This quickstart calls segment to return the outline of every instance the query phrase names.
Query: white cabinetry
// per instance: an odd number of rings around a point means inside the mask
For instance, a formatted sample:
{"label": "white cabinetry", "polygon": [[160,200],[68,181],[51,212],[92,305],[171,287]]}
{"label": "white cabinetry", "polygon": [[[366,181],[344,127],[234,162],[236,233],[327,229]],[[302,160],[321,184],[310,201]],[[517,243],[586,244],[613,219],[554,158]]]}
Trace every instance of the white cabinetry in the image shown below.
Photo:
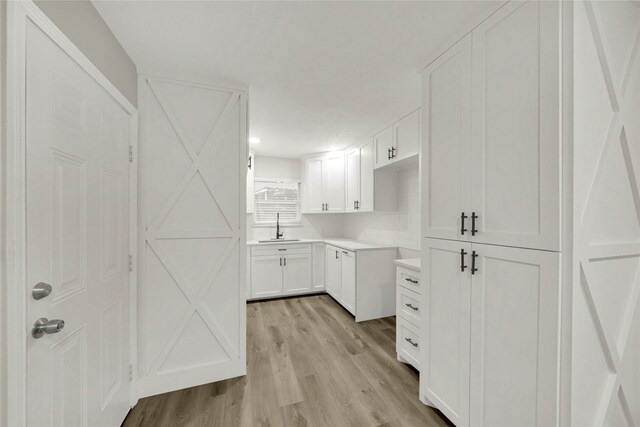
{"label": "white cabinetry", "polygon": [[397,207],[398,180],[397,178],[398,170],[390,168],[385,168],[374,170],[374,141],[370,139],[365,143],[347,151],[345,157],[345,166],[346,212],[371,212],[375,210],[382,211],[395,211]]}
{"label": "white cabinetry", "polygon": [[246,185],[246,209],[247,213],[254,213],[254,194],[255,166],[255,154],[250,152],[248,158],[247,170]]}
{"label": "white cabinetry", "polygon": [[420,110],[419,108],[374,136],[375,158],[375,168],[379,168],[419,154],[420,140]]}
{"label": "white cabinetry", "polygon": [[421,315],[420,286],[420,271],[400,265],[398,260],[396,270],[396,348],[398,360],[410,364],[419,371],[420,369],[420,354],[422,350],[422,339],[420,335],[421,325]]}
{"label": "white cabinetry", "polygon": [[339,248],[328,245],[326,247],[326,290],[332,297],[338,301],[341,299],[342,287],[342,277],[341,256],[340,258],[341,251]]}
{"label": "white cabinetry", "polygon": [[350,312],[355,313],[356,299],[356,256],[355,252],[343,250],[341,252],[341,285],[342,285],[340,302]]}
{"label": "white cabinetry", "polygon": [[312,244],[313,266],[313,291],[324,291],[325,289],[325,248],[325,244],[321,242]]}
{"label": "white cabinetry", "polygon": [[423,76],[423,104],[425,112],[425,143],[428,148],[423,151],[424,190],[423,229],[427,236],[550,250],[560,250],[560,133],[558,3],[529,1],[525,3],[515,2],[507,4],[425,69]]}
{"label": "white cabinetry", "polygon": [[251,256],[251,298],[255,299],[294,294],[301,294],[313,292],[312,279],[312,256],[310,244],[299,244],[297,245],[283,245],[253,246]]}
{"label": "white cabinetry", "polygon": [[560,233],[561,168],[560,55],[560,2],[508,2],[423,71],[424,145],[422,152],[423,192],[423,288],[421,303],[426,314],[421,321],[421,337],[428,351],[421,352],[421,397],[439,409],[456,425],[488,426],[499,425],[557,425],[559,411],[560,273]]}
{"label": "white cabinetry", "polygon": [[424,239],[423,266],[426,293],[422,301],[429,315],[424,322],[426,345],[429,349],[422,359],[426,398],[436,406],[455,424],[484,426],[503,425],[554,425],[556,412],[559,323],[559,298],[558,287],[560,254],[553,252],[433,239]]}
{"label": "white cabinetry", "polygon": [[334,299],[355,316],[357,322],[395,315],[395,287],[393,261],[397,253],[397,248],[383,248],[354,251],[328,244],[326,248],[326,290]]}
{"label": "white cabinetry", "polygon": [[303,212],[308,213],[337,212],[344,212],[345,208],[345,174],[344,153],[340,151],[302,159],[305,178],[303,184],[304,191],[303,204]]}

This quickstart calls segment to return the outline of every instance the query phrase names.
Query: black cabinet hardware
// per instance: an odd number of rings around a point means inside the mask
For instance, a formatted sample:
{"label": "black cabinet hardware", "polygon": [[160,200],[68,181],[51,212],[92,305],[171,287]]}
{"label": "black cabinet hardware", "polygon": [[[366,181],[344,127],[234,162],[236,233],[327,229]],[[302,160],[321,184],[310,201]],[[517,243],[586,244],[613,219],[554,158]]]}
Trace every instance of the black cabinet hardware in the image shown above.
{"label": "black cabinet hardware", "polygon": [[391,158],[391,148],[388,148],[388,160],[392,159]]}
{"label": "black cabinet hardware", "polygon": [[410,343],[410,344],[416,348],[418,347],[418,343],[414,343],[410,338],[405,338],[406,341]]}
{"label": "black cabinet hardware", "polygon": [[248,169],[251,169],[252,167],[252,156],[249,156],[248,163]]}
{"label": "black cabinet hardware", "polygon": [[288,249],[284,248],[279,248],[278,251],[285,251]]}
{"label": "black cabinet hardware", "polygon": [[280,259],[280,266],[282,266],[282,256]]}
{"label": "black cabinet hardware", "polygon": [[406,306],[415,311],[418,311],[418,307],[416,307],[409,303],[405,303],[405,307]]}
{"label": "black cabinet hardware", "polygon": [[418,284],[418,281],[414,279],[412,279],[407,277],[406,279],[405,277],[405,281],[407,281],[414,284]]}
{"label": "black cabinet hardware", "polygon": [[468,216],[463,212],[461,212],[461,230],[460,228],[461,235],[464,235],[466,231],[468,231],[465,227],[465,221]]}
{"label": "black cabinet hardware", "polygon": [[287,260],[285,256],[284,261],[284,266],[286,266],[286,260]]}
{"label": "black cabinet hardware", "polygon": [[396,149],[395,147],[391,147],[391,159],[393,159],[397,156],[396,155],[395,153]]}
{"label": "black cabinet hardware", "polygon": [[471,269],[471,273],[472,275],[476,273],[478,270],[475,265],[476,265],[476,259],[478,256],[479,255],[475,252],[477,251],[472,251],[472,258]]}
{"label": "black cabinet hardware", "polygon": [[336,249],[335,254],[336,252],[336,256],[335,256],[337,260],[339,257],[339,253]]}
{"label": "black cabinet hardware", "polygon": [[354,199],[353,205],[353,209],[356,210],[357,208],[357,203]]}
{"label": "black cabinet hardware", "polygon": [[478,231],[476,228],[476,219],[478,219],[478,217],[475,212],[472,212],[472,217],[471,215],[472,223],[472,228],[471,230],[472,236],[476,236],[475,235]]}
{"label": "black cabinet hardware", "polygon": [[464,272],[466,268],[468,268],[469,267],[464,264],[464,258],[467,254],[467,252],[463,249],[460,250],[461,262],[461,271]]}

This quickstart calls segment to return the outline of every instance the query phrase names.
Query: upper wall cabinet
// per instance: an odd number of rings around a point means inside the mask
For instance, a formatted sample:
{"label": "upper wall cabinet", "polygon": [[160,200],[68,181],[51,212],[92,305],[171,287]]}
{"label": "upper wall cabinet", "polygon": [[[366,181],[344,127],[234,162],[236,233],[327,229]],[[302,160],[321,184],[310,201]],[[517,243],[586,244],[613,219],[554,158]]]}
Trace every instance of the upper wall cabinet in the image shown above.
{"label": "upper wall cabinet", "polygon": [[423,168],[425,178],[423,228],[426,236],[549,250],[560,250],[560,168],[561,164],[559,80],[560,76],[559,3],[530,1],[508,3],[424,71],[423,78],[425,125]]}
{"label": "upper wall cabinet", "polygon": [[368,212],[373,211],[374,192],[373,141],[369,140],[368,142],[361,146],[348,150],[345,156],[345,178],[346,200],[346,212]]}
{"label": "upper wall cabinet", "polygon": [[340,212],[344,212],[345,208],[345,183],[344,176],[345,172],[344,157],[344,152],[334,152],[326,154],[302,159],[304,174],[303,190],[304,192],[302,212],[307,213]]}
{"label": "upper wall cabinet", "polygon": [[397,122],[382,131],[374,136],[374,146],[375,158],[374,167],[379,168],[419,154],[420,138],[420,109],[417,109]]}

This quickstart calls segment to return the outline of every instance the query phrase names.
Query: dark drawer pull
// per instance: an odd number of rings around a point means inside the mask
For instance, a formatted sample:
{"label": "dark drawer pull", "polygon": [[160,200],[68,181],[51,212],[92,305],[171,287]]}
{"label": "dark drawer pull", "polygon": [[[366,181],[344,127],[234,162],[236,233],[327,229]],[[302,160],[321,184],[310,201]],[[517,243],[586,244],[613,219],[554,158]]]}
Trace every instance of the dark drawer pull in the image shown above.
{"label": "dark drawer pull", "polygon": [[415,280],[407,277],[406,279],[405,277],[405,281],[407,281],[414,284],[418,284],[418,280]]}
{"label": "dark drawer pull", "polygon": [[418,311],[418,307],[416,307],[409,303],[405,303],[405,307],[406,306],[415,311]]}
{"label": "dark drawer pull", "polygon": [[406,341],[410,343],[410,344],[416,348],[418,347],[418,343],[413,342],[410,338],[405,338]]}

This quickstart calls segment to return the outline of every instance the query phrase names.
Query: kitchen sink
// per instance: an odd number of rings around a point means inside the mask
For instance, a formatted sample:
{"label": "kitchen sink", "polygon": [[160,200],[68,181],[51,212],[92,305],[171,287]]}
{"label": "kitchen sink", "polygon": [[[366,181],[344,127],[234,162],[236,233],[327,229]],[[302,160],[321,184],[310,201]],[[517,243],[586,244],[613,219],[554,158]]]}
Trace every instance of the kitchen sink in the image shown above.
{"label": "kitchen sink", "polygon": [[259,240],[258,243],[267,243],[282,242],[286,243],[287,242],[297,242],[301,240],[299,239],[277,239],[273,238],[275,239],[263,240]]}

